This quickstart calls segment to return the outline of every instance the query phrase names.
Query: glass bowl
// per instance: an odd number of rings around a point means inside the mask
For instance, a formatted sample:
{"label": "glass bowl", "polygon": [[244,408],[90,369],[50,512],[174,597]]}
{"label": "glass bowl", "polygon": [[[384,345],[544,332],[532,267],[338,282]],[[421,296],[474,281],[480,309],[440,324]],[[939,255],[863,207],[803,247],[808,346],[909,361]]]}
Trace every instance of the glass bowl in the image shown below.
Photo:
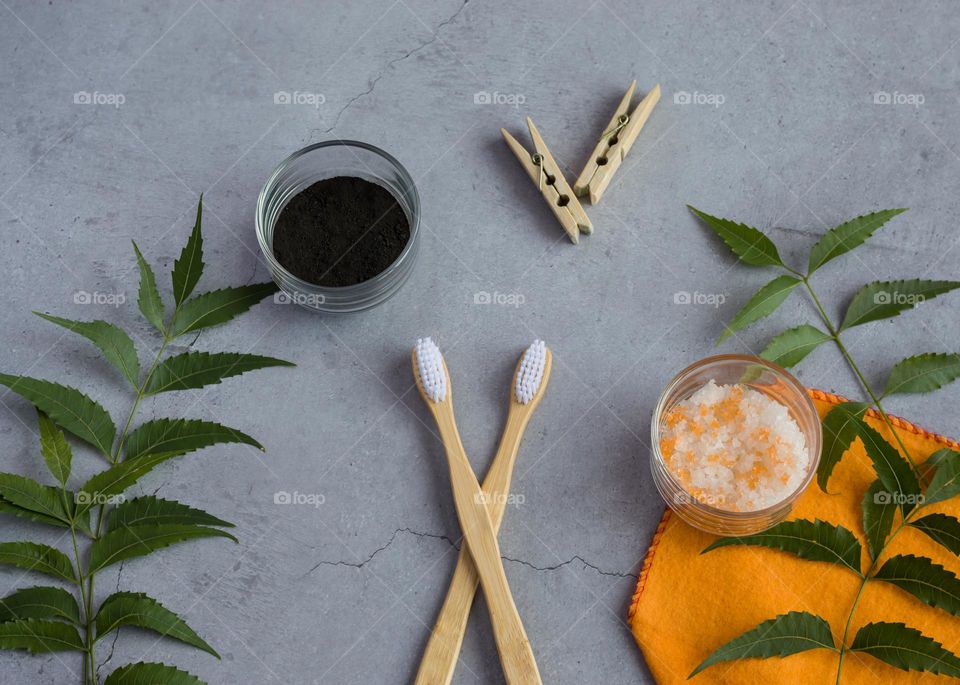
{"label": "glass bowl", "polygon": [[[382,303],[395,294],[410,276],[419,251],[420,224],[420,203],[418,191],[409,173],[395,158],[375,146],[353,140],[333,140],[313,144],[292,154],[279,165],[267,180],[259,196],[256,207],[256,233],[261,250],[267,262],[273,279],[281,289],[274,299],[279,303],[294,303],[316,312],[340,313],[361,311]],[[273,235],[277,220],[284,207],[295,195],[314,183],[337,176],[358,177],[382,186],[394,196],[407,216],[410,227],[410,237],[402,252],[390,266],[379,274],[358,284],[341,287],[318,286],[296,277],[279,263],[273,252]]]}
{"label": "glass bowl", "polygon": [[[651,425],[651,468],[655,486],[670,508],[684,521],[701,530],[721,536],[741,536],[760,532],[785,519],[790,512],[795,501],[811,482],[819,464],[822,442],[822,427],[814,404],[803,385],[784,369],[758,357],[742,355],[719,355],[706,358],[686,368],[672,379],[662,393],[654,410]],[[799,486],[783,500],[769,507],[754,511],[730,511],[712,506],[699,500],[688,492],[669,470],[659,447],[666,414],[680,402],[687,399],[711,380],[719,384],[741,384],[763,393],[786,407],[804,435],[809,457],[808,468]]]}

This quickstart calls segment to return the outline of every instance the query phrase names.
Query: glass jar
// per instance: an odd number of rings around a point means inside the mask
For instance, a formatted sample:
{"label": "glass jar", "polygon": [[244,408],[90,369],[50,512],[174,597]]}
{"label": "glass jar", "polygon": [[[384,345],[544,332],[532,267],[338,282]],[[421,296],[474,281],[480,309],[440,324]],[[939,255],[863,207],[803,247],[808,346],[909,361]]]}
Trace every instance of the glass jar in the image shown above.
{"label": "glass jar", "polygon": [[[261,250],[267,262],[273,279],[282,290],[275,299],[279,302],[292,302],[316,312],[342,313],[360,311],[378,305],[394,295],[410,276],[419,251],[420,222],[420,202],[418,192],[409,173],[395,158],[377,147],[362,142],[347,140],[333,140],[313,144],[294,153],[282,162],[269,177],[260,193],[256,208],[256,233]],[[382,186],[394,196],[405,213],[410,227],[410,237],[402,252],[390,266],[379,274],[358,284],[341,287],[319,286],[300,279],[284,268],[275,257],[273,249],[273,234],[280,212],[294,196],[316,182],[338,176],[358,177]]]}
{"label": "glass jar", "polygon": [[[783,520],[790,512],[795,501],[812,481],[820,460],[822,440],[822,427],[814,404],[804,387],[785,369],[758,357],[742,355],[719,355],[706,358],[686,368],[673,378],[662,393],[654,410],[651,426],[651,467],[655,486],[668,505],[682,520],[697,528],[720,536],[741,536],[760,532]],[[808,468],[799,487],[775,505],[757,511],[729,511],[705,504],[687,492],[670,471],[661,452],[660,440],[666,414],[680,402],[687,399],[712,380],[719,384],[741,384],[763,393],[786,407],[804,435],[809,455]]]}

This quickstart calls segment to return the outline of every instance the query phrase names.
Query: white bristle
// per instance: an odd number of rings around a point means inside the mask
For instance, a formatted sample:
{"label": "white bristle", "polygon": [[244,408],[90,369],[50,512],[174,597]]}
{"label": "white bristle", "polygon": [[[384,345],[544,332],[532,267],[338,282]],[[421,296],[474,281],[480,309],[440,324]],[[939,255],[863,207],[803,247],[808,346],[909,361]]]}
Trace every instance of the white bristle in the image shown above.
{"label": "white bristle", "polygon": [[517,375],[515,393],[517,401],[522,404],[526,404],[533,399],[540,387],[543,377],[546,360],[546,346],[542,340],[535,340],[528,348],[523,355]]}
{"label": "white bristle", "polygon": [[421,385],[425,393],[433,402],[438,403],[445,400],[447,392],[447,379],[443,363],[443,358],[438,346],[428,337],[417,340],[416,348],[417,367]]}

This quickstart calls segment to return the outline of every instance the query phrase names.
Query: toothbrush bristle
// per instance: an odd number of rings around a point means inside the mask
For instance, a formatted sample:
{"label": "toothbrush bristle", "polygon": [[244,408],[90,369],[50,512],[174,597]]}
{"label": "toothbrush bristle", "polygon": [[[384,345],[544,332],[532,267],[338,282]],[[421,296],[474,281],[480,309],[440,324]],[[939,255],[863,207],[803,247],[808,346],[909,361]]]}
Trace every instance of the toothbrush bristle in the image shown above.
{"label": "toothbrush bristle", "polygon": [[424,392],[433,402],[438,403],[445,400],[447,392],[447,378],[444,368],[442,355],[438,347],[430,338],[417,339],[416,348],[417,367],[421,386]]}
{"label": "toothbrush bristle", "polygon": [[525,352],[521,360],[519,370],[516,377],[515,395],[518,402],[522,404],[527,404],[533,399],[540,387],[543,377],[546,359],[546,347],[544,342],[538,339],[533,342]]}

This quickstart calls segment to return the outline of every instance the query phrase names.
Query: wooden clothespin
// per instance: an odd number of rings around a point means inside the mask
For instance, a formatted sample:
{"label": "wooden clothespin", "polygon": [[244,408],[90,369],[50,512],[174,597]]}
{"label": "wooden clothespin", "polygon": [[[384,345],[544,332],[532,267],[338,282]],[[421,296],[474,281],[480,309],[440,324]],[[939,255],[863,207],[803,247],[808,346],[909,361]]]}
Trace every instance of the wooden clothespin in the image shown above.
{"label": "wooden clothespin", "polygon": [[660,85],[656,85],[637,106],[632,113],[627,114],[637,83],[634,79],[613,115],[608,126],[602,134],[587,163],[574,185],[574,190],[579,197],[588,194],[591,204],[596,204],[602,196],[623,159],[630,150],[643,126],[660,97]]}
{"label": "wooden clothespin", "polygon": [[578,244],[580,231],[586,234],[592,233],[592,224],[539,133],[532,120],[527,116],[527,123],[534,146],[534,152],[530,153],[509,133],[501,127],[502,135],[546,201],[574,244]]}

